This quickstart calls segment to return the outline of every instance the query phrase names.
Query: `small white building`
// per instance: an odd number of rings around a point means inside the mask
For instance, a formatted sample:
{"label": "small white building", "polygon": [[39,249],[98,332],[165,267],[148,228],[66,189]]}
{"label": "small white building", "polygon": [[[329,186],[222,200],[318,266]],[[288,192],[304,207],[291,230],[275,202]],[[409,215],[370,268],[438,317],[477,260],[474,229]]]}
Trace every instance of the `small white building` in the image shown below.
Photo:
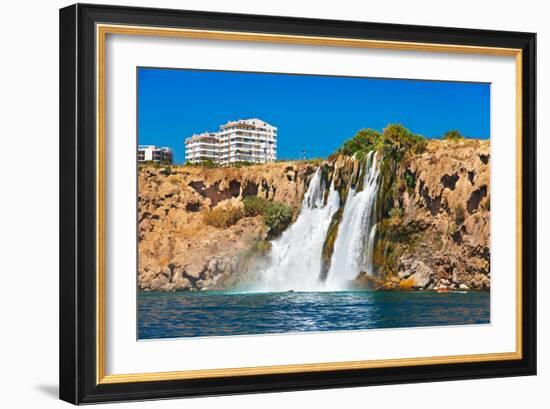
{"label": "small white building", "polygon": [[185,140],[185,146],[186,160],[194,163],[206,160],[212,160],[217,163],[225,165],[237,162],[267,163],[276,161],[277,156],[277,128],[259,119],[251,119],[231,121],[220,126],[218,132],[208,132],[194,135]]}
{"label": "small white building", "polygon": [[139,145],[138,148],[138,163],[149,162],[159,163],[166,164],[172,164],[173,158],[172,150],[167,147],[158,147],[154,145]]}

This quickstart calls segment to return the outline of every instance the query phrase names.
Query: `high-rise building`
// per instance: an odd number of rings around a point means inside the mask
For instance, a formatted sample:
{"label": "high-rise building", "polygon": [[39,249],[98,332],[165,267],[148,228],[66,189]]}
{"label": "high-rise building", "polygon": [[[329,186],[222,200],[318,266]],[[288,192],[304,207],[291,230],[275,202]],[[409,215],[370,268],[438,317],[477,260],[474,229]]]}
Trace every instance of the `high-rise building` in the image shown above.
{"label": "high-rise building", "polygon": [[276,161],[277,141],[277,128],[259,119],[234,120],[220,126],[218,132],[208,132],[193,135],[185,140],[185,150],[186,160],[195,163],[206,160],[210,160],[223,165],[239,162],[266,163]]}

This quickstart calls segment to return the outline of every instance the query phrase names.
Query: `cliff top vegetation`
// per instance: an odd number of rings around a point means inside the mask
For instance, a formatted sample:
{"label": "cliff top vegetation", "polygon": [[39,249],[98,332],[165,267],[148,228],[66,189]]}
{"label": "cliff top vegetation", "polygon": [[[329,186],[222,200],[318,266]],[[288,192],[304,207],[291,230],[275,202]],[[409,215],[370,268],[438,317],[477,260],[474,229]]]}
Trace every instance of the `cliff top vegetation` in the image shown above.
{"label": "cliff top vegetation", "polygon": [[[389,124],[382,132],[369,128],[359,130],[356,135],[349,139],[336,151],[328,158],[331,160],[338,155],[354,156],[358,159],[362,159],[368,152],[375,150],[381,152],[385,158],[390,158],[398,162],[408,154],[419,154],[426,150],[428,139],[420,134],[416,134],[400,124]],[[458,130],[449,130],[442,135],[441,139],[454,142],[466,139]]]}
{"label": "cliff top vegetation", "polygon": [[369,128],[358,131],[356,135],[344,143],[329,159],[336,155],[354,156],[358,159],[362,159],[367,153],[374,150],[379,151],[386,157],[390,157],[397,161],[401,160],[407,153],[421,153],[426,149],[427,141],[424,136],[414,133],[400,124],[389,124],[382,132]]}
{"label": "cliff top vegetation", "polygon": [[445,133],[442,138],[444,140],[453,141],[457,141],[465,139],[465,137],[457,130],[450,130]]}

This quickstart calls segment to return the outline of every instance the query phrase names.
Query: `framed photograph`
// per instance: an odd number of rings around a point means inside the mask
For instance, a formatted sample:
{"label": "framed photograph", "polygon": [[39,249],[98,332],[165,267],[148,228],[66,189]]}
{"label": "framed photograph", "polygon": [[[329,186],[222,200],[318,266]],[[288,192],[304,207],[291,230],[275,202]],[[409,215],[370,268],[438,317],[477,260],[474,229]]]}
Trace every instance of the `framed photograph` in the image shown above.
{"label": "framed photograph", "polygon": [[76,404],[97,402],[357,386],[536,374],[536,279],[535,34],[527,33],[92,5],[74,5],[60,10],[60,398]]}

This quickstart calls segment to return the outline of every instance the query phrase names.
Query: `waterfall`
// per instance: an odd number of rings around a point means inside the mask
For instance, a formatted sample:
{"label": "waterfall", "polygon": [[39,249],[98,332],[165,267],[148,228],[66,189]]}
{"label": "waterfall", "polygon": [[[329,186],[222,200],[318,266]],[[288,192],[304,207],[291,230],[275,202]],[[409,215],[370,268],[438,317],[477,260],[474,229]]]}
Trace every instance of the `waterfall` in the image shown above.
{"label": "waterfall", "polygon": [[321,256],[323,244],[333,215],[338,209],[340,205],[339,195],[332,182],[326,204],[324,204],[325,183],[319,167],[311,180],[303,199],[301,210],[295,222],[278,238],[272,241],[272,247],[263,267],[261,267],[258,276],[258,280],[253,291],[285,291],[289,290],[304,291],[316,291],[323,289],[324,283],[319,281],[319,273],[321,269]]}
{"label": "waterfall", "polygon": [[339,193],[334,189],[334,179],[330,185],[328,197],[325,204],[324,199],[326,187],[320,168],[316,170],[304,195],[300,212],[295,222],[278,238],[271,242],[272,246],[268,255],[258,266],[257,281],[247,290],[252,291],[333,291],[347,289],[350,282],[362,271],[373,274],[373,256],[376,231],[375,208],[379,176],[379,154],[370,151],[361,167],[363,178],[361,191],[357,191],[357,187],[350,184],[335,242],[329,270],[325,280],[320,280],[322,261],[322,250],[332,218],[341,206]]}
{"label": "waterfall", "polygon": [[362,270],[372,275],[373,271],[372,255],[374,250],[374,242],[376,230],[376,221],[374,215],[375,203],[378,187],[379,171],[378,154],[371,152],[367,155],[364,172],[363,189],[358,193],[355,187],[350,187],[335,243],[329,271],[327,276],[326,287],[332,289],[343,289],[347,287],[349,281],[354,279]]}

